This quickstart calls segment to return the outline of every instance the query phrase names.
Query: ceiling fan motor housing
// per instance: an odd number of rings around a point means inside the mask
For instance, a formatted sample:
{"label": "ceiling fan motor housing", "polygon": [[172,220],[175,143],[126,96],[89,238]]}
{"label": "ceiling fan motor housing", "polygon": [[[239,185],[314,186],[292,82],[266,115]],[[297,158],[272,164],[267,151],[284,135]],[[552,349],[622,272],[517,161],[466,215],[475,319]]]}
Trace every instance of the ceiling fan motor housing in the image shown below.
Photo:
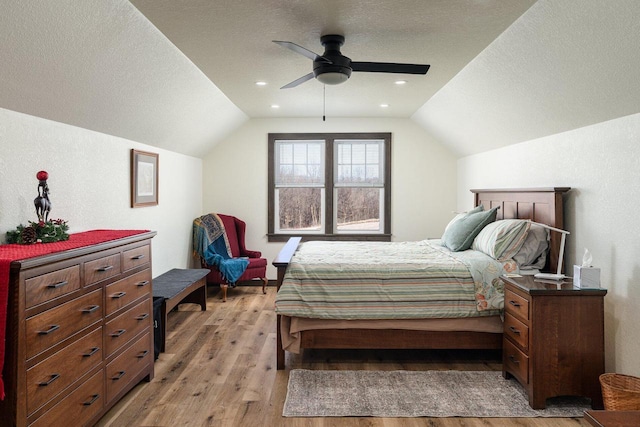
{"label": "ceiling fan motor housing", "polygon": [[347,77],[343,80],[334,82],[330,81],[323,82],[326,84],[337,84],[349,78],[352,72],[351,63],[351,59],[341,54],[340,48],[343,44],[345,40],[344,36],[338,35],[325,35],[321,37],[321,42],[325,49],[322,57],[331,61],[331,63],[327,63],[324,59],[319,58],[313,61],[313,72],[315,77],[317,78],[323,74],[332,73],[338,73]]}

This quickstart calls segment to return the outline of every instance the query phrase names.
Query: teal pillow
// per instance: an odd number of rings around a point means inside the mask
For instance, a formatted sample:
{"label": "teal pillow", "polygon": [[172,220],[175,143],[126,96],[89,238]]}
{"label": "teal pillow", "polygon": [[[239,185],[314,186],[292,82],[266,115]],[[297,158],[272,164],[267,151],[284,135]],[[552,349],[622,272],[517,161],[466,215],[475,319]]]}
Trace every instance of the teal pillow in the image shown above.
{"label": "teal pillow", "polygon": [[498,206],[486,211],[471,213],[456,221],[447,228],[442,237],[442,244],[454,252],[466,250],[470,248],[475,238],[486,225],[496,220]]}

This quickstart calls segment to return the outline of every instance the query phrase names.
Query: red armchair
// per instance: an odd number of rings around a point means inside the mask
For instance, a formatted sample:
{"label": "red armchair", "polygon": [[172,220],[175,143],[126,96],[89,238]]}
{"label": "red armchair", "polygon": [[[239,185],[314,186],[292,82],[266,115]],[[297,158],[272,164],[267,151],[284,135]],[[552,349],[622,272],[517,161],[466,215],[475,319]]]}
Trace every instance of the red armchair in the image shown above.
{"label": "red armchair", "polygon": [[[262,281],[262,290],[266,295],[266,289],[267,281],[266,276],[267,260],[261,257],[261,252],[246,249],[245,244],[245,239],[246,223],[238,218],[229,215],[217,214],[224,226],[226,236],[229,244],[230,254],[233,258],[244,257],[248,258],[249,263],[246,269],[237,282],[247,281],[258,278]],[[229,284],[223,277],[219,270],[214,266],[208,265],[202,257],[200,257],[201,267],[210,269],[210,273],[207,276],[207,283],[219,284],[223,294],[223,301],[226,301],[227,291]]]}

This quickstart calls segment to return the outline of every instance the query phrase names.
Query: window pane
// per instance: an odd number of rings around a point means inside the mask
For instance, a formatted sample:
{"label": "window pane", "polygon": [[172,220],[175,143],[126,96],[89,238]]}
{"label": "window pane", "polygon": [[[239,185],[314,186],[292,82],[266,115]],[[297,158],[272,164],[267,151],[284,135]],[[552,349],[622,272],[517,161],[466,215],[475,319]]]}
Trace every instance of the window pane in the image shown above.
{"label": "window pane", "polygon": [[383,164],[383,160],[382,151],[384,147],[384,140],[336,140],[336,172],[335,185],[340,186],[367,185],[379,187],[385,184],[381,171]]}
{"label": "window pane", "polygon": [[308,141],[276,141],[275,145],[276,153],[275,182],[276,186],[311,185],[324,186],[324,141],[318,140],[310,140]]}
{"label": "window pane", "polygon": [[378,188],[361,188],[363,187],[349,188],[341,187],[336,190],[337,196],[336,210],[337,218],[337,224],[336,226],[338,231],[380,231],[380,202],[382,190]]}
{"label": "window pane", "polygon": [[279,227],[281,231],[305,231],[320,230],[322,225],[321,219],[322,211],[322,203],[321,196],[322,192],[320,188],[281,188],[277,191],[279,212]]}

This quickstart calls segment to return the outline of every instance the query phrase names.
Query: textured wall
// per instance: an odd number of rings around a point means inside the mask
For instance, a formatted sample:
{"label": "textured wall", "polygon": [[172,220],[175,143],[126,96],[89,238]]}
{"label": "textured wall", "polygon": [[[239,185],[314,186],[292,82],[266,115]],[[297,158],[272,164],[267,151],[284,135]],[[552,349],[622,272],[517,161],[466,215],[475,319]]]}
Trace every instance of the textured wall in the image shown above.
{"label": "textured wall", "polygon": [[581,262],[584,249],[588,248],[593,256],[593,265],[601,268],[601,285],[609,290],[605,300],[605,337],[607,370],[640,376],[640,309],[640,232],[637,213],[640,209],[640,113],[615,120],[461,159],[458,163],[458,205],[461,209],[471,206],[473,199],[468,190],[472,188],[569,186],[573,188],[565,200],[566,222],[565,226],[572,234],[568,237],[566,251],[566,265],[570,267],[576,262]]}
{"label": "textured wall", "polygon": [[[7,110],[0,109],[0,216],[0,240],[4,242],[5,233],[30,220],[37,220],[32,200],[38,195],[36,172],[43,169],[49,172],[48,184],[51,191],[52,208],[50,218],[63,218],[69,222],[71,233],[101,228],[150,229],[158,232],[152,242],[153,252],[153,271],[154,277],[171,268],[189,266],[191,261],[191,221],[201,213],[202,199],[201,160],[99,133]],[[131,148],[159,153],[159,206],[131,209],[130,204],[130,152]]]}
{"label": "textured wall", "polygon": [[[213,149],[203,161],[204,211],[227,213],[242,217],[248,224],[247,246],[261,250],[271,261],[282,247],[281,243],[267,243],[267,171],[268,133],[283,132],[392,132],[392,226],[393,240],[399,241],[424,239],[430,237],[440,237],[455,207],[456,158],[409,119],[328,119],[325,123],[318,119],[252,119]],[[269,277],[275,279],[275,269],[270,266]]]}

